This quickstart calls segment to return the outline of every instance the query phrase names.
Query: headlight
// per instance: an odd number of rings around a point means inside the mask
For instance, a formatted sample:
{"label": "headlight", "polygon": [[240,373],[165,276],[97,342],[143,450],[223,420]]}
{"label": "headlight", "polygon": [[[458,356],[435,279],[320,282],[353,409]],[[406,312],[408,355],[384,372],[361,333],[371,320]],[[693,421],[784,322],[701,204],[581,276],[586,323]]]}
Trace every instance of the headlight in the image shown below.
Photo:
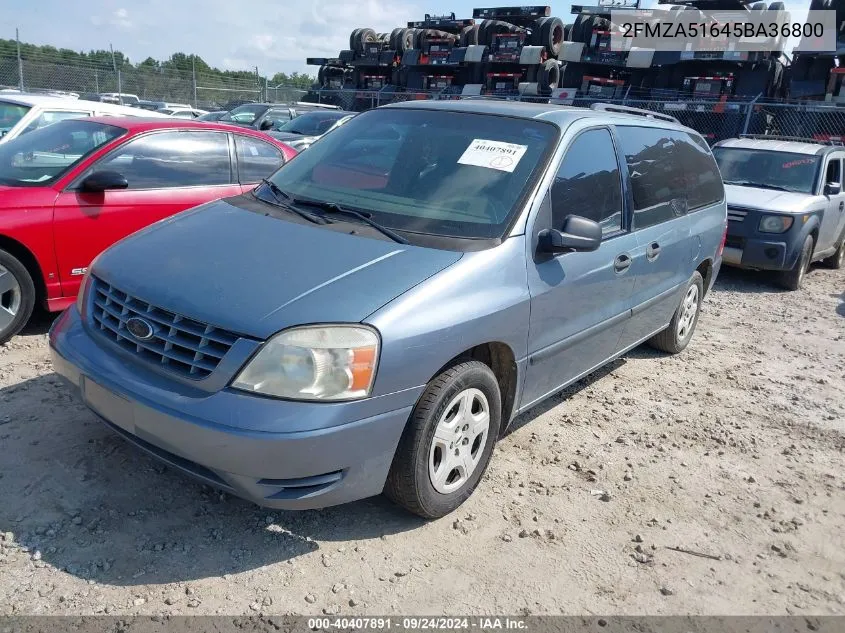
{"label": "headlight", "polygon": [[375,376],[379,352],[379,336],[373,329],[362,326],[331,325],[327,326],[310,326],[284,331],[270,339],[244,368],[231,385],[236,389],[285,399],[327,401],[350,400],[365,398],[370,394]]}
{"label": "headlight", "polygon": [[792,227],[794,220],[791,216],[786,216],[766,215],[760,220],[759,227],[759,231],[765,233],[774,233],[772,234],[784,233]]}

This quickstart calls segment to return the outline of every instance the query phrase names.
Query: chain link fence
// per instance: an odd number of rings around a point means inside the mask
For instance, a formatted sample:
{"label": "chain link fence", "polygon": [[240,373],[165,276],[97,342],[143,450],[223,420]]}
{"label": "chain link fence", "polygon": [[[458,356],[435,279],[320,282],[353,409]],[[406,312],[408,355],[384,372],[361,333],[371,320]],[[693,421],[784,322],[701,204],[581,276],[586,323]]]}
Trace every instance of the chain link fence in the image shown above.
{"label": "chain link fence", "polygon": [[189,104],[199,108],[211,110],[218,109],[234,101],[259,101],[267,99],[265,87],[258,77],[243,79],[168,68],[123,65],[116,70],[100,66],[68,65],[47,61],[28,59],[19,60],[14,57],[0,57],[0,89],[22,89],[26,92],[91,97],[104,93],[117,93],[136,96],[140,100],[158,101]]}
{"label": "chain link fence", "polygon": [[[711,143],[744,134],[793,136],[845,142],[845,109],[820,103],[776,103],[759,101],[713,100],[693,100],[673,93],[667,97],[646,99],[640,98],[605,99],[593,97],[579,97],[566,101],[565,105],[588,107],[596,102],[609,103],[648,110],[674,117],[683,124],[699,132]],[[335,105],[347,110],[360,111],[392,103],[415,100],[448,100],[473,98],[454,93],[341,90],[311,90],[305,99],[317,103]],[[496,97],[516,100],[550,102],[547,98],[511,96]]]}
{"label": "chain link fence", "polygon": [[[320,89],[307,91],[288,85],[269,85],[257,77],[239,78],[168,68],[124,65],[116,70],[99,66],[68,65],[40,59],[18,59],[12,56],[0,56],[0,89],[23,89],[30,92],[88,97],[103,93],[118,93],[137,96],[140,100],[161,101],[188,104],[207,110],[218,110],[237,102],[264,101],[283,103],[306,101],[334,105],[346,110],[360,111],[399,101],[464,98],[459,87],[452,87],[439,93],[402,91],[391,85],[377,91]],[[565,104],[586,107],[597,101],[645,109],[670,115],[699,132],[712,143],[742,134],[769,134],[845,141],[845,109],[821,103],[779,103],[760,100],[700,99],[676,92],[650,96],[647,100],[636,91],[628,89],[623,94],[586,96],[571,99]],[[549,100],[512,94],[501,98],[545,101]]]}

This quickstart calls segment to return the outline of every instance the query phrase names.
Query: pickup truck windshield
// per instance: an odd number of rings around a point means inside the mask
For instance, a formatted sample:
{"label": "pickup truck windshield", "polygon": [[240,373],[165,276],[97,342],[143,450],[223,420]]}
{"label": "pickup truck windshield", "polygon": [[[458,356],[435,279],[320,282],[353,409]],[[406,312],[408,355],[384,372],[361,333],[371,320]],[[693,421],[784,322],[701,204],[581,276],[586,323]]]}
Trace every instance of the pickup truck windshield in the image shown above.
{"label": "pickup truck windshield", "polygon": [[79,120],[66,120],[31,132],[0,145],[0,184],[8,186],[38,186],[46,184],[62,176],[75,165],[102,146],[125,133],[125,129],[110,125]]}
{"label": "pickup truck windshield", "polygon": [[765,150],[717,147],[713,151],[725,184],[764,188],[809,194],[815,193],[815,188],[819,167],[821,160],[819,156]]}
{"label": "pickup truck windshield", "polygon": [[557,126],[543,121],[474,113],[388,108],[363,113],[337,129],[276,173],[271,179],[282,191],[298,199],[336,204],[370,214],[373,220],[391,229],[405,232],[456,238],[491,239],[503,237],[526,194],[534,184],[548,161],[559,135]]}
{"label": "pickup truck windshield", "polygon": [[29,106],[19,104],[0,100],[0,137],[4,136],[8,132],[25,116],[30,109]]}
{"label": "pickup truck windshield", "polygon": [[313,112],[303,114],[279,126],[276,131],[315,136],[324,134],[336,123],[347,115],[346,113],[339,114],[320,112]]}

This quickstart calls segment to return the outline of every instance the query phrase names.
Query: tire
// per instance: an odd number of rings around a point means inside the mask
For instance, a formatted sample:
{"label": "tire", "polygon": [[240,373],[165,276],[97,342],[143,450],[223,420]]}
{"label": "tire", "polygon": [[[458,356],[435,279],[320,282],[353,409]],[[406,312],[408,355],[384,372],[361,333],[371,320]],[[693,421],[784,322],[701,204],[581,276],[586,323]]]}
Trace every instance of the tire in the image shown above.
{"label": "tire", "polygon": [[811,263],[814,244],[813,236],[807,236],[802,247],[800,254],[793,268],[787,271],[782,272],[778,277],[778,282],[780,286],[788,290],[795,291],[800,289]]}
{"label": "tire", "polygon": [[325,82],[325,76],[326,68],[325,66],[321,66],[318,71],[317,80],[317,84],[321,87],[323,87]]}
{"label": "tire", "polygon": [[7,252],[0,249],[0,345],[4,344],[17,334],[25,326],[32,314],[34,308],[36,291],[32,277],[20,261]]}
{"label": "tire", "polygon": [[359,50],[357,48],[358,36],[363,29],[354,29],[350,35],[349,44],[349,50],[355,51]]}
{"label": "tire", "polygon": [[403,30],[400,26],[400,28],[393,29],[390,35],[388,45],[391,50],[399,50],[398,40]]}
{"label": "tire", "polygon": [[464,48],[473,45],[477,45],[479,41],[479,25],[471,25],[463,28],[460,35],[459,47]]}
{"label": "tire", "polygon": [[550,18],[542,24],[541,35],[542,41],[541,45],[544,46],[549,57],[557,58],[565,38],[565,34],[563,22],[560,18]]}
{"label": "tire", "polygon": [[561,75],[560,66],[556,59],[550,59],[545,62],[540,70],[539,79],[538,77],[539,88],[541,92],[549,93],[554,89],[559,87]]}
{"label": "tire", "polygon": [[367,43],[375,42],[377,36],[375,31],[369,28],[359,29],[356,41],[356,46],[353,50],[360,52],[364,52]]}
{"label": "tire", "polygon": [[834,254],[822,261],[823,265],[829,268],[837,270],[842,269],[845,265],[845,235],[841,236],[839,245]]}
{"label": "tire", "polygon": [[651,347],[670,354],[678,354],[684,351],[692,339],[700,316],[700,309],[704,294],[704,282],[700,273],[695,271],[683,295],[680,303],[674,314],[669,327],[652,338],[648,343]]}
{"label": "tire", "polygon": [[[429,383],[415,408],[399,443],[384,490],[386,496],[405,509],[426,519],[435,519],[448,515],[464,503],[476,488],[487,467],[501,427],[501,397],[497,381],[489,366],[477,361],[467,361],[447,369]],[[455,425],[461,402],[472,402],[472,407],[486,408],[488,424],[484,435],[468,430],[466,425]],[[445,443],[451,440],[453,429],[457,438],[463,438],[447,448]],[[453,455],[452,450],[459,450],[464,461],[458,461]],[[438,430],[444,442],[436,441],[435,434]]]}
{"label": "tire", "polygon": [[543,46],[543,25],[550,19],[546,17],[535,19],[533,26],[532,25],[531,45],[538,46]]}
{"label": "tire", "polygon": [[410,50],[413,50],[415,41],[416,31],[413,29],[407,28],[409,29],[402,29],[401,33],[397,37],[397,47],[400,53],[403,53]]}
{"label": "tire", "polygon": [[572,41],[572,29],[573,25],[569,24],[565,24],[567,25],[564,25],[564,40],[567,41]]}

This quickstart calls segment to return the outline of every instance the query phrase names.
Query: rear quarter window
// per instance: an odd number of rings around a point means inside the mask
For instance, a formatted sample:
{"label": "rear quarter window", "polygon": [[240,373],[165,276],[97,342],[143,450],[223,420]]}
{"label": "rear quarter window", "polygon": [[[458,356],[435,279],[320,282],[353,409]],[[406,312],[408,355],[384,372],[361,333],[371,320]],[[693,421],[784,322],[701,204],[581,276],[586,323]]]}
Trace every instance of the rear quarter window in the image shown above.
{"label": "rear quarter window", "polygon": [[641,229],[661,223],[720,202],[725,197],[722,180],[715,161],[707,145],[703,140],[684,131],[649,127],[619,126],[617,131],[626,161],[633,193],[634,209],[634,229]]}

